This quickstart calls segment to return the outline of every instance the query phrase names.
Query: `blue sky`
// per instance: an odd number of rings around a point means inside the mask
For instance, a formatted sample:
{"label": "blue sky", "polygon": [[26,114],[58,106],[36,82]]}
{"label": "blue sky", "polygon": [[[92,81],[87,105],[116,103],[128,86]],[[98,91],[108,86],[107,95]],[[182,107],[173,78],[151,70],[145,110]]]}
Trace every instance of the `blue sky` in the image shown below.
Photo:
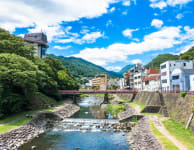
{"label": "blue sky", "polygon": [[0,1],[0,27],[4,28],[17,35],[22,36],[26,33],[33,32],[39,32],[43,31],[47,34],[50,46],[47,52],[51,54],[66,56],[71,56],[80,57],[110,70],[118,71],[127,64],[131,64],[139,62],[145,65],[153,58],[160,54],[169,53],[178,54],[187,50],[194,45],[194,16],[193,12],[194,4],[194,0],[97,0],[36,0],[32,1],[22,0],[7,0],[5,1]]}

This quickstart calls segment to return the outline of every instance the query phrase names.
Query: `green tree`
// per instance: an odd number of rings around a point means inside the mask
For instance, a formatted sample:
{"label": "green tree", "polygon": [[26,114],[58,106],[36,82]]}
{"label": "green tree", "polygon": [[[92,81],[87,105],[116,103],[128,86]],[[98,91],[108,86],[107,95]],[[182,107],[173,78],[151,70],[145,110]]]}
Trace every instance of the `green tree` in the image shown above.
{"label": "green tree", "polygon": [[0,113],[3,114],[20,111],[22,107],[23,106],[28,103],[28,98],[32,95],[38,90],[37,83],[37,78],[39,74],[39,71],[36,65],[31,61],[23,57],[19,56],[15,54],[2,53],[1,55],[0,53],[0,96],[1,100],[0,101]]}
{"label": "green tree", "polygon": [[16,35],[11,34],[7,31],[3,29],[0,28],[0,53],[14,53],[21,56],[25,57],[29,59],[32,59],[34,54],[34,50],[35,50],[33,46],[29,44],[25,44],[23,39],[20,37],[14,36]]}

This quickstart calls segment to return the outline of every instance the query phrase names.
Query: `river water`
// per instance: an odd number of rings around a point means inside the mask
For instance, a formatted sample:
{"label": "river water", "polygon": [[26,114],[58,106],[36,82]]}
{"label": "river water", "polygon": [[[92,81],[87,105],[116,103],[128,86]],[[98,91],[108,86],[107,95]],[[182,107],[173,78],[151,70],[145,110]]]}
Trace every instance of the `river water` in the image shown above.
{"label": "river water", "polygon": [[[35,145],[38,150],[129,150],[129,146],[126,140],[126,133],[122,132],[113,132],[111,125],[112,124],[119,121],[116,119],[107,119],[107,115],[100,109],[100,105],[102,101],[102,98],[94,96],[90,96],[88,97],[82,98],[79,100],[77,102],[80,107],[80,111],[71,118],[64,119],[59,125],[52,130],[34,139],[30,142],[22,146],[19,150],[31,150],[31,147]],[[106,133],[104,130],[110,131]],[[108,125],[106,126],[106,122]]]}

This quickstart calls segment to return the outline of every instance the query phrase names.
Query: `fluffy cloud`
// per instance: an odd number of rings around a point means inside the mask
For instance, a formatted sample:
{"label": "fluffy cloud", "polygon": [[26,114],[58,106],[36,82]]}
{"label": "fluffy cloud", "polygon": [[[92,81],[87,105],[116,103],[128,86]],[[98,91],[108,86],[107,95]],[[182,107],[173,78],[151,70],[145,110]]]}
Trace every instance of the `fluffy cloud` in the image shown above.
{"label": "fluffy cloud", "polygon": [[58,25],[64,21],[73,21],[78,20],[83,17],[90,18],[101,16],[103,14],[108,12],[109,5],[118,1],[114,0],[78,0],[43,0],[36,2],[38,1],[30,0],[3,0],[5,1],[0,1],[0,27],[4,28],[12,32],[14,31],[16,27],[34,27],[39,28],[39,26],[47,26],[49,30],[50,29],[52,29],[48,27],[52,27]]}
{"label": "fluffy cloud", "polygon": [[125,0],[124,2],[123,0],[123,4],[122,2],[123,6],[130,6],[130,0]]}
{"label": "fluffy cloud", "polygon": [[176,15],[177,20],[178,19],[182,19],[184,16],[184,15],[180,13]]}
{"label": "fluffy cloud", "polygon": [[114,12],[116,9],[117,8],[113,7],[110,9],[110,12]]}
{"label": "fluffy cloud", "polygon": [[139,59],[136,59],[129,61],[133,64],[141,63],[143,62]]}
{"label": "fluffy cloud", "polygon": [[151,26],[153,26],[157,28],[161,28],[162,24],[163,26],[163,21],[158,19],[154,19],[153,21],[152,19]]}
{"label": "fluffy cloud", "polygon": [[63,50],[71,48],[71,46],[70,45],[66,46],[57,46],[57,45],[53,47],[54,49]]}
{"label": "fluffy cloud", "polygon": [[127,29],[123,31],[122,34],[127,37],[131,38],[132,36],[132,32],[137,31],[139,30],[137,29]]}
{"label": "fluffy cloud", "polygon": [[172,6],[173,7],[177,5],[183,5],[188,3],[192,1],[193,0],[150,0],[151,4],[149,5],[153,8],[157,8],[162,9],[168,6]]}
{"label": "fluffy cloud", "polygon": [[77,36],[72,36],[69,38],[56,40],[57,43],[72,43],[70,42],[78,44],[88,43],[92,43],[96,42],[97,39],[103,37],[104,37],[104,33],[98,32],[90,32],[92,33],[87,33],[81,38],[77,38]]}
{"label": "fluffy cloud", "polygon": [[105,48],[87,48],[83,50],[78,54],[74,55],[76,57],[80,57],[94,63],[100,65],[105,66],[108,64],[106,63],[111,63],[119,61],[127,61],[128,56],[131,55],[140,54],[149,51],[162,50],[166,48],[172,48],[174,45],[182,43],[185,40],[181,38],[186,36],[184,35],[191,36],[192,29],[185,27],[187,28],[184,29],[190,32],[185,34],[181,33],[181,27],[163,27],[162,29],[156,32],[154,32],[145,36],[143,41],[139,43],[134,42],[128,43],[130,44],[116,43],[111,45]]}

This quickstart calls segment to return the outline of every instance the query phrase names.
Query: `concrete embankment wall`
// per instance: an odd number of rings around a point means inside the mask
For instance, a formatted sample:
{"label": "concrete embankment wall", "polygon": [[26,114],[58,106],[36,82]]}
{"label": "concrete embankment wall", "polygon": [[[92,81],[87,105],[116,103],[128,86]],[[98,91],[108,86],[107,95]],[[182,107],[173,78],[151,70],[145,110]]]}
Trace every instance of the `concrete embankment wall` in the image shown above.
{"label": "concrete embankment wall", "polygon": [[[134,102],[137,102],[141,104],[148,105],[157,106],[162,105],[162,103],[166,106],[169,116],[173,119],[180,123],[184,124],[185,127],[187,122],[188,121],[193,109],[194,109],[194,95],[189,95],[188,93],[185,97],[181,97],[179,93],[162,93],[160,96],[159,93],[153,92],[139,92],[135,97]],[[190,125],[192,132],[194,132],[194,119],[193,119]],[[132,94],[128,94],[129,96],[130,98]],[[161,98],[162,96],[162,100]]]}

